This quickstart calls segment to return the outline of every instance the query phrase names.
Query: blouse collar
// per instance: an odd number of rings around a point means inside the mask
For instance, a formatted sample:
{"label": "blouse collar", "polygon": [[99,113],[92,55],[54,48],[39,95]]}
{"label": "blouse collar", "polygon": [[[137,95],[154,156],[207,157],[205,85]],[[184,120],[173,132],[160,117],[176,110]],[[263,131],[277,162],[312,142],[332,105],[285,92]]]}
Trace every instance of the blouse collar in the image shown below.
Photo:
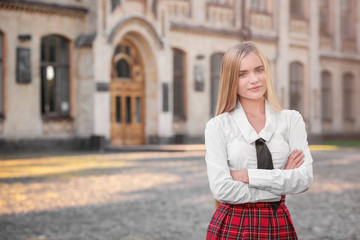
{"label": "blouse collar", "polygon": [[258,134],[252,126],[248,120],[245,112],[239,100],[238,99],[235,110],[231,113],[234,119],[236,124],[240,130],[246,141],[250,144],[257,140],[257,139],[262,138],[266,141],[269,142],[275,130],[276,124],[276,118],[275,113],[271,108],[271,107],[266,99],[265,102],[265,114],[266,120],[264,128]]}

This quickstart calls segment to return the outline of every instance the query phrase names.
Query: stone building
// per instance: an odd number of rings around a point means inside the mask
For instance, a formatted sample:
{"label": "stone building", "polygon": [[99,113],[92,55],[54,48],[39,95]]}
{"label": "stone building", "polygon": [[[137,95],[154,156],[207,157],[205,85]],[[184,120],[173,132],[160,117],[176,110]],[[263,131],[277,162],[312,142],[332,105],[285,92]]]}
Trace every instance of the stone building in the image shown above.
{"label": "stone building", "polygon": [[24,147],[35,149],[44,147],[81,148],[106,144],[115,146],[156,143],[202,142],[205,123],[213,116],[216,103],[218,81],[222,56],[231,45],[246,39],[256,42],[264,51],[269,61],[277,94],[281,105],[301,112],[306,122],[311,139],[338,137],[356,138],[360,135],[360,3],[355,0],[135,0],[0,0],[0,148],[5,149]]}

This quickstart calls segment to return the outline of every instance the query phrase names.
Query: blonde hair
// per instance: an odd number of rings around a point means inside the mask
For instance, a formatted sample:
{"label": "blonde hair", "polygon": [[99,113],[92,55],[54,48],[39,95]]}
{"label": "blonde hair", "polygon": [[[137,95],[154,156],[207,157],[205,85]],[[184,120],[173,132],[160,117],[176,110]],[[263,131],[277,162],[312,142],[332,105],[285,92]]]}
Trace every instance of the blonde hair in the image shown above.
{"label": "blonde hair", "polygon": [[276,96],[271,77],[270,72],[269,65],[267,59],[264,54],[254,43],[250,42],[241,42],[229,48],[225,54],[222,60],[218,96],[218,100],[216,112],[216,115],[219,115],[225,112],[230,112],[234,110],[236,105],[236,102],[238,98],[237,90],[239,74],[240,67],[242,59],[247,55],[252,52],[256,54],[261,60],[264,66],[266,77],[266,82],[267,90],[264,95],[271,107],[276,110],[281,110],[278,100]]}

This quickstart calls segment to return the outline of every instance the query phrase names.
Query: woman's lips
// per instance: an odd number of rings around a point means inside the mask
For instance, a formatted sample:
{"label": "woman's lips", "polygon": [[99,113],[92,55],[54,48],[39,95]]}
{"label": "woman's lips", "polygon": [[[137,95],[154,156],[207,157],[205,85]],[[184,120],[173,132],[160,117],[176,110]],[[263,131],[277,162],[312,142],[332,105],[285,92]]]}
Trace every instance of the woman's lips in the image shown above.
{"label": "woman's lips", "polygon": [[256,87],[250,88],[249,91],[257,91],[263,86],[258,86]]}

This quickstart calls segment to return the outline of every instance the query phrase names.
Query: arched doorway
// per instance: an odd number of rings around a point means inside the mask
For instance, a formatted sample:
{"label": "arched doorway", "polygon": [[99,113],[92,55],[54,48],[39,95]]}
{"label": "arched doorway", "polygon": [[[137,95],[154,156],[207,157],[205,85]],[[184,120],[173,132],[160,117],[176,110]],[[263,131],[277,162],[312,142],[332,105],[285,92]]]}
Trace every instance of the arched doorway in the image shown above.
{"label": "arched doorway", "polygon": [[116,46],[112,61],[111,77],[112,79],[110,86],[111,96],[111,145],[129,145],[144,144],[145,113],[144,92],[145,85],[144,82],[143,66],[139,52],[133,43],[127,40],[123,40]]}

